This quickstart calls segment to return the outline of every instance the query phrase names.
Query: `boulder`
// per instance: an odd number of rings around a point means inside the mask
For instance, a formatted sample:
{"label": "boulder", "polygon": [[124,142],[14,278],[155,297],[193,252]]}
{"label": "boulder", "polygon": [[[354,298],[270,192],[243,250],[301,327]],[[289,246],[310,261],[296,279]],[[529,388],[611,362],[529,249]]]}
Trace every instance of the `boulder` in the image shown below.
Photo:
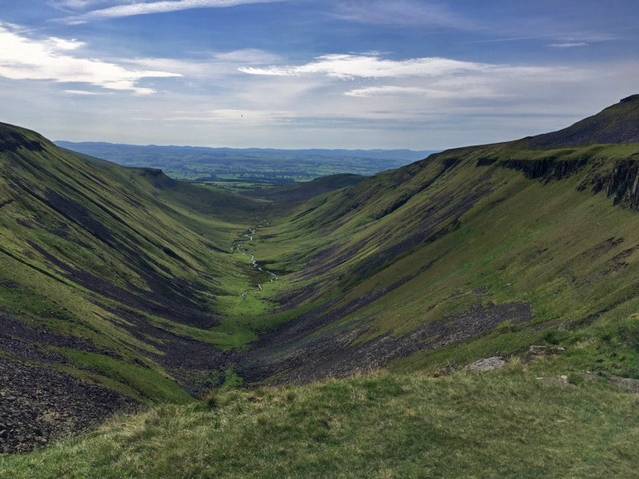
{"label": "boulder", "polygon": [[472,372],[485,372],[502,368],[506,365],[506,361],[501,357],[496,356],[492,357],[481,359],[467,366],[465,369]]}

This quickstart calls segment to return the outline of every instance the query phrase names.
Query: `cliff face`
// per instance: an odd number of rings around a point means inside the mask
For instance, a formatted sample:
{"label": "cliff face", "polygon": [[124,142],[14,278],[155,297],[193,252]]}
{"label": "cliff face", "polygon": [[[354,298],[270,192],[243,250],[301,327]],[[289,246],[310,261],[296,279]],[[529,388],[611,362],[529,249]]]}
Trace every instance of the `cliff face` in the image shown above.
{"label": "cliff face", "polygon": [[513,160],[500,163],[505,167],[522,171],[527,177],[544,181],[558,180],[566,178],[583,170],[587,167],[592,167],[590,172],[580,184],[578,190],[589,190],[596,194],[603,192],[612,199],[614,204],[624,206],[639,211],[639,157],[616,161],[613,168],[598,169],[591,161],[586,159],[566,161],[552,159],[537,161]]}
{"label": "cliff face", "polygon": [[639,144],[639,93],[625,98],[597,114],[578,122],[567,128],[558,131],[503,144],[482,146],[464,150],[475,157],[477,167],[495,165],[501,167],[521,171],[526,177],[543,181],[561,180],[581,172],[585,174],[579,186],[581,191],[590,190],[594,193],[603,192],[617,204],[639,210],[639,154],[632,144]]}
{"label": "cliff face", "polygon": [[532,179],[557,180],[565,178],[583,169],[590,161],[584,158],[568,160],[557,158],[551,156],[540,160],[512,159],[499,161],[499,160],[488,158],[482,158],[477,161],[477,166],[488,166],[497,163],[499,166],[520,171],[527,177]]}
{"label": "cliff face", "polygon": [[639,211],[639,158],[637,159],[630,159],[618,162],[611,172],[605,175],[595,175],[591,184],[593,193],[605,192],[608,197],[612,198],[615,204],[619,204]]}
{"label": "cliff face", "polygon": [[608,159],[595,155],[587,157],[568,159],[553,155],[540,159],[512,159],[500,160],[486,157],[478,159],[476,163],[477,167],[496,165],[500,167],[519,171],[529,178],[544,182],[561,180],[580,173],[584,174],[577,189],[581,191],[592,191],[593,194],[604,193],[613,200],[614,204],[631,208],[639,211],[639,155],[635,153],[627,157]]}

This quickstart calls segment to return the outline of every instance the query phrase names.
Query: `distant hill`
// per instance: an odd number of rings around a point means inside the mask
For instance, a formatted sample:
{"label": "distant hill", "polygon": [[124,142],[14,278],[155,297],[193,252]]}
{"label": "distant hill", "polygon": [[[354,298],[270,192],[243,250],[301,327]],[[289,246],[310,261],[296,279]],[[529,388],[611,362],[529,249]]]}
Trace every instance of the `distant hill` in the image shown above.
{"label": "distant hill", "polygon": [[354,174],[370,176],[385,170],[397,168],[424,158],[433,151],[391,150],[335,150],[313,149],[293,150],[249,148],[245,149],[196,147],[186,146],[161,146],[151,145],[145,146],[91,142],[81,143],[58,141],[58,145],[67,149],[129,166],[160,168],[174,178],[211,181],[243,180],[248,182],[282,184],[298,181],[307,181],[323,176],[338,174]]}
{"label": "distant hill", "polygon": [[557,148],[592,145],[597,144],[624,144],[639,143],[639,93],[623,99],[618,103],[607,108],[595,115],[580,121],[569,127],[558,131],[524,139],[528,146],[534,148]]}

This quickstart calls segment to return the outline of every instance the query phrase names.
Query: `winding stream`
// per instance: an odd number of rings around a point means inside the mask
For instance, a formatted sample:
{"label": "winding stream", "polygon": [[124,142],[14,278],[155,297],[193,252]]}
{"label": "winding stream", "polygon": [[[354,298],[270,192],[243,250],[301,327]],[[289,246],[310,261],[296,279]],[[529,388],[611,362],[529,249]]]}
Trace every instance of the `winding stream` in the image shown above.
{"label": "winding stream", "polygon": [[[232,253],[239,253],[250,257],[249,264],[250,262],[251,267],[260,272],[269,276],[269,282],[274,282],[279,280],[279,276],[274,272],[268,270],[258,262],[254,252],[248,248],[249,244],[257,238],[257,226],[250,228],[237,240],[232,244]],[[263,291],[263,283],[258,282],[253,290],[259,292]],[[242,291],[241,296],[242,300],[246,300],[250,291]]]}

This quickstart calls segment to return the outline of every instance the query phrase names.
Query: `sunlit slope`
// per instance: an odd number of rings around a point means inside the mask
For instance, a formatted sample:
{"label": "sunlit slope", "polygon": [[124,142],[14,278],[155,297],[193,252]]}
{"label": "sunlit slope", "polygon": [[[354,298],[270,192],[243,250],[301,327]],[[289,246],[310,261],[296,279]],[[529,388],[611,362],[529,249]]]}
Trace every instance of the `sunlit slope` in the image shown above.
{"label": "sunlit slope", "polygon": [[492,354],[505,354],[524,350],[532,343],[548,341],[579,342],[581,351],[569,348],[590,369],[600,368],[639,377],[637,343],[639,323],[633,315],[639,307],[639,228],[638,199],[639,145],[602,145],[559,150],[527,150],[517,143],[452,150],[405,168],[377,176],[352,187],[308,202],[292,217],[273,227],[259,253],[275,267],[295,271],[288,277],[297,293],[281,297],[287,308],[297,308],[299,318],[263,341],[263,355],[246,372],[262,378],[274,374],[284,381],[292,379],[306,380],[330,374],[347,374],[392,363],[401,368],[419,366],[435,369]]}
{"label": "sunlit slope", "polygon": [[[9,338],[5,353],[23,359],[15,345],[18,341],[37,352],[54,349],[64,358],[64,368],[81,369],[95,379],[130,396],[139,398],[186,397],[185,393],[167,376],[167,371],[193,368],[210,370],[215,358],[213,345],[218,339],[211,330],[220,322],[219,296],[240,294],[235,291],[246,279],[245,267],[230,255],[231,243],[253,220],[262,205],[256,201],[174,182],[157,170],[124,168],[80,156],[58,148],[35,133],[6,125],[0,127],[0,313],[23,326]],[[49,331],[49,337],[34,338],[35,331]],[[140,378],[149,373],[148,386]],[[167,388],[151,386],[154,381]],[[186,374],[183,383],[191,382]]]}

